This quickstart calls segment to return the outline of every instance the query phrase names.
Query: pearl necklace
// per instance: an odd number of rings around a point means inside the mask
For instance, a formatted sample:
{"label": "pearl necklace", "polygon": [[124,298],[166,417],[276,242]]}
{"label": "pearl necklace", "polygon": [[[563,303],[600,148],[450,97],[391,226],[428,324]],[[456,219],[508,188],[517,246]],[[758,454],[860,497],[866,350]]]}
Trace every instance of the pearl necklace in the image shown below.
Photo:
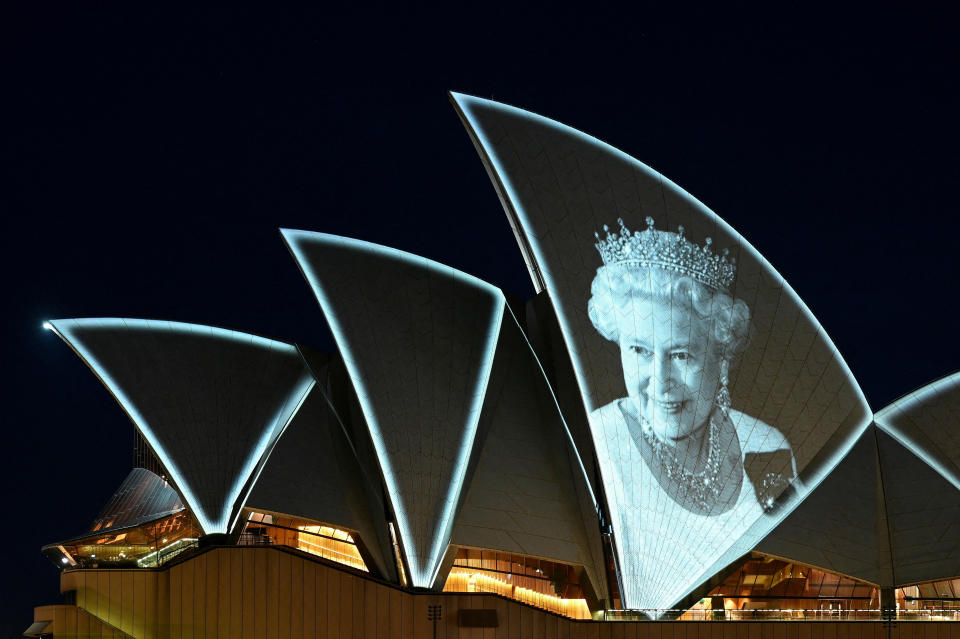
{"label": "pearl necklace", "polygon": [[648,418],[639,416],[642,436],[660,462],[668,480],[677,483],[683,491],[684,500],[692,503],[696,510],[709,512],[719,499],[723,486],[718,479],[721,465],[722,457],[719,451],[719,439],[720,427],[716,422],[712,413],[709,420],[708,443],[708,455],[703,469],[697,472],[692,472],[686,469],[678,457],[674,446],[665,443],[654,433]]}

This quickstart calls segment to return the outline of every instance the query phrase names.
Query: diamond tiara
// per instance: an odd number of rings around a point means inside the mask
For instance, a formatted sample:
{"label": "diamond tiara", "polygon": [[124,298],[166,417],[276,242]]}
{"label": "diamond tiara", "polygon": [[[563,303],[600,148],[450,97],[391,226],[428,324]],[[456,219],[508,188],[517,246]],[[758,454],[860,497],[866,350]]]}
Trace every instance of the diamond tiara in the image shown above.
{"label": "diamond tiara", "polygon": [[605,266],[620,265],[660,268],[686,275],[716,290],[728,291],[735,278],[736,269],[734,259],[729,256],[729,250],[724,248],[721,254],[714,254],[711,249],[712,239],[707,237],[702,247],[684,238],[684,228],[679,225],[677,233],[655,230],[653,217],[646,216],[647,230],[631,232],[627,229],[622,219],[618,219],[620,233],[611,232],[608,226],[604,225],[605,239],[601,239],[600,234],[595,232],[597,240],[596,246]]}

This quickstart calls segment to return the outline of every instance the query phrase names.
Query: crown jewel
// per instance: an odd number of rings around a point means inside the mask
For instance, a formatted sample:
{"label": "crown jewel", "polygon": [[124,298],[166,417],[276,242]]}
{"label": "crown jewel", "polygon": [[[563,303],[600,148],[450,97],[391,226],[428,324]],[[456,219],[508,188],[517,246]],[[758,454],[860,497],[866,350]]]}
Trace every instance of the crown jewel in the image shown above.
{"label": "crown jewel", "polygon": [[611,232],[608,226],[604,225],[605,238],[601,239],[599,233],[595,233],[597,241],[596,245],[605,266],[614,265],[635,265],[643,267],[653,267],[677,272],[688,276],[714,289],[728,291],[735,278],[735,264],[727,248],[719,254],[712,253],[712,239],[707,237],[703,248],[684,238],[684,228],[679,225],[677,233],[655,230],[653,217],[646,216],[647,230],[631,232],[627,229],[622,219],[618,219],[621,232]]}

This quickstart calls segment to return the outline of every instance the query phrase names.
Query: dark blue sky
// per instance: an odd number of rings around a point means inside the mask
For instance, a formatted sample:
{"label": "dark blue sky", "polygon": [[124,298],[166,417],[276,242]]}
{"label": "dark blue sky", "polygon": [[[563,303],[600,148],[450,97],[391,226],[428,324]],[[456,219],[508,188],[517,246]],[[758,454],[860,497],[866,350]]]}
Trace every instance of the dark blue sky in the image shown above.
{"label": "dark blue sky", "polygon": [[617,146],[661,171],[725,218],[764,254],[806,301],[846,358],[874,409],[929,381],[960,369],[956,283],[960,237],[956,194],[960,179],[960,72],[953,16],[922,6],[822,12],[675,9],[638,4],[627,13],[543,4],[540,8],[408,9],[286,13],[216,9],[182,12],[37,2],[2,16],[2,233],[5,388],[6,569],[16,576],[16,591],[1,594],[0,636],[24,629],[31,620],[31,605],[56,601],[57,574],[38,553],[40,545],[82,532],[131,467],[132,428],[108,393],[65,345],[40,327],[43,319],[103,315],[173,319],[231,327],[330,350],[333,346],[318,307],[279,238],[279,226],[344,234],[418,253],[481,277],[524,299],[533,291],[494,189],[444,92],[451,89],[504,101],[564,122]]}

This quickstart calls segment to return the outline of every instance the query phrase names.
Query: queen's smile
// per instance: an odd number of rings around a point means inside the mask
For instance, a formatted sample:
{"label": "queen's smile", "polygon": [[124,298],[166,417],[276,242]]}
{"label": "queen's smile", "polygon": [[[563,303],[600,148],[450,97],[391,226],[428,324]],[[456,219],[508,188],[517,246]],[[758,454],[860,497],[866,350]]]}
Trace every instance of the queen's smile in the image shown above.
{"label": "queen's smile", "polygon": [[685,402],[677,400],[664,400],[652,400],[655,409],[659,412],[669,414],[678,414],[682,409]]}

